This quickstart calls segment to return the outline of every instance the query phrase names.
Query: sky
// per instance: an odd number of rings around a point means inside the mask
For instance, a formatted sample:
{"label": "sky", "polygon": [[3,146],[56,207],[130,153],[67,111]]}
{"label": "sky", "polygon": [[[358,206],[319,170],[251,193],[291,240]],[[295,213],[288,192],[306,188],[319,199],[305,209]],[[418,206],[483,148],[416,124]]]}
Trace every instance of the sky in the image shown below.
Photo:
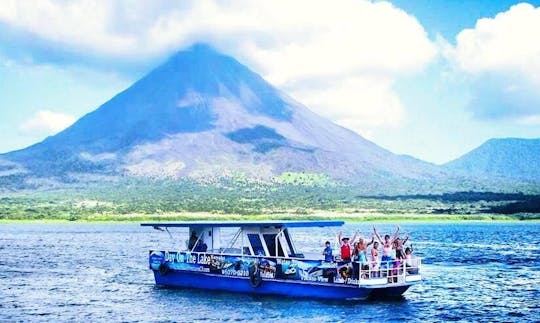
{"label": "sky", "polygon": [[459,157],[491,138],[519,137],[540,139],[540,1],[473,0],[408,0],[376,1],[351,0],[329,1],[306,0],[292,1],[205,0],[176,2],[163,0],[131,1],[0,0],[0,153],[23,148],[61,131],[117,94],[176,52],[196,43],[207,43],[219,50],[234,57],[274,85],[319,114],[354,131],[390,151],[441,164]]}

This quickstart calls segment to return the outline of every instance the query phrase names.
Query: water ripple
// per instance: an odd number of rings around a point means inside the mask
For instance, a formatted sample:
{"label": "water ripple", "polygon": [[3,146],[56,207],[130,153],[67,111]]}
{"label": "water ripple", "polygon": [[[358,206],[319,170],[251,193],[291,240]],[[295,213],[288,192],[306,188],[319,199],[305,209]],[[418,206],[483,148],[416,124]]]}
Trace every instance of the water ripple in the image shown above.
{"label": "water ripple", "polygon": [[[0,277],[3,285],[0,291],[0,321],[87,321],[160,322],[209,321],[243,322],[247,321],[294,322],[310,320],[316,322],[387,321],[517,321],[539,321],[540,276],[538,271],[540,267],[540,225],[533,223],[518,224],[462,223],[455,224],[415,223],[403,225],[403,231],[410,233],[416,254],[425,257],[424,283],[411,288],[401,300],[388,302],[378,301],[349,302],[345,301],[322,301],[256,296],[194,290],[157,288],[147,267],[148,249],[158,246],[178,249],[182,242],[171,243],[167,235],[141,228],[135,224],[48,224],[0,225]],[[307,252],[320,252],[324,241],[334,239],[336,232],[318,228],[314,230],[295,230],[298,247]],[[347,225],[343,231],[350,233],[358,229],[368,237],[372,229],[370,225]],[[395,228],[389,224],[376,225],[381,232],[390,232]]]}

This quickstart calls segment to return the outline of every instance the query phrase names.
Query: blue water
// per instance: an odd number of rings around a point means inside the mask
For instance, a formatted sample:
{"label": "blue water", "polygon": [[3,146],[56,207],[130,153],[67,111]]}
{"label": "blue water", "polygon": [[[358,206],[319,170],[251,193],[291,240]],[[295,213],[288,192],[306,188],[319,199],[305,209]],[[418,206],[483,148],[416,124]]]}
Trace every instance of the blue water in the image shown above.
{"label": "blue water", "polygon": [[[412,321],[540,321],[540,224],[536,223],[414,223],[402,225],[403,231],[410,233],[416,254],[425,257],[423,272],[425,279],[422,284],[412,287],[400,301],[327,302],[305,299],[293,299],[244,295],[196,290],[173,290],[154,287],[152,274],[147,268],[148,249],[156,247],[167,248],[180,246],[186,238],[179,234],[173,244],[167,234],[133,224],[0,224],[0,321],[205,321],[295,321],[334,322],[407,320]],[[317,228],[308,230],[294,229],[297,247],[306,251],[321,252],[324,241],[331,238],[335,230]],[[349,234],[358,229],[367,234],[372,225],[348,224],[343,230]],[[392,224],[375,224],[381,232],[392,231]]]}

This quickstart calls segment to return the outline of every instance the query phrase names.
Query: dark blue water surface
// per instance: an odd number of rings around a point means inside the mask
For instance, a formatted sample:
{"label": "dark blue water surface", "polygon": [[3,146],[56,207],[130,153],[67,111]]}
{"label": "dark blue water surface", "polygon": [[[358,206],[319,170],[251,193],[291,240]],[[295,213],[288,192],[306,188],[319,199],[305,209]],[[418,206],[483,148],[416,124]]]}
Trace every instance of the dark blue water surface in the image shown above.
{"label": "dark blue water surface", "polygon": [[[174,243],[166,233],[140,227],[136,224],[0,224],[0,321],[291,321],[334,322],[407,320],[412,321],[540,321],[540,223],[409,223],[402,225],[403,231],[410,233],[416,254],[425,257],[423,272],[425,280],[421,285],[413,286],[400,301],[355,301],[329,302],[306,299],[291,299],[276,297],[266,297],[197,290],[155,288],[152,274],[147,265],[148,248],[178,248],[188,238],[179,232]],[[321,252],[325,239],[335,239],[336,229],[294,229],[297,247],[306,251]],[[343,230],[349,234],[358,228],[367,235],[372,225],[347,224]],[[387,224],[375,224],[381,232],[392,231],[394,226]]]}

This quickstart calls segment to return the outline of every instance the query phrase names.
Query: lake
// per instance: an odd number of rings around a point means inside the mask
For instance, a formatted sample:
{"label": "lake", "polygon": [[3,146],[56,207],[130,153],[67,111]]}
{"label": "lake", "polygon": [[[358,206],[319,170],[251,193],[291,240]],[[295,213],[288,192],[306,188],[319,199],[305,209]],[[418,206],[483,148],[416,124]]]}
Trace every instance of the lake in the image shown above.
{"label": "lake", "polygon": [[[416,254],[424,257],[424,283],[411,287],[401,300],[387,301],[323,301],[274,297],[266,297],[208,291],[156,288],[147,263],[148,249],[178,247],[187,237],[178,234],[174,243],[166,233],[140,227],[136,224],[92,224],[0,224],[0,321],[206,321],[296,321],[333,322],[406,320],[411,321],[540,321],[540,223],[407,223],[402,225],[402,230],[410,234]],[[310,252],[321,252],[325,240],[335,240],[335,228],[292,229],[298,249]],[[346,224],[344,233],[351,235],[357,228],[367,235],[373,225],[382,233],[393,231],[395,224]]]}

